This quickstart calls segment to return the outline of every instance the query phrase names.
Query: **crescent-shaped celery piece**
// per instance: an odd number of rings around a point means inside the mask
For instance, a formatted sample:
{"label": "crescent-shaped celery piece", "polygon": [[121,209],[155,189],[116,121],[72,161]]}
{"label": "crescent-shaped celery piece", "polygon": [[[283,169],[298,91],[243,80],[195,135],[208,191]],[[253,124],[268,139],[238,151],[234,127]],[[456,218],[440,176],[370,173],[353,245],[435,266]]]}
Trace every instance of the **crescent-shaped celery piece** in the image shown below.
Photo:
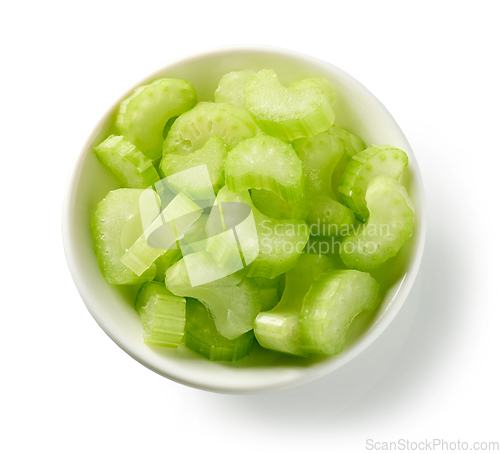
{"label": "crescent-shaped celery piece", "polygon": [[176,263],[167,270],[165,282],[167,288],[174,294],[178,296],[195,298],[202,302],[209,310],[213,318],[218,331],[221,335],[229,339],[235,339],[253,328],[253,322],[263,306],[270,305],[278,299],[276,289],[262,288],[252,279],[245,277],[240,274],[231,274],[226,270],[218,266],[212,255],[205,251],[200,251],[188,255]]}
{"label": "crescent-shaped celery piece", "polygon": [[139,290],[136,299],[135,306],[141,317],[143,325],[144,337],[145,344],[163,347],[176,348],[180,345],[185,333],[186,315],[186,299],[175,296],[167,289],[163,283],[151,281],[143,284]]}
{"label": "crescent-shaped celery piece", "polygon": [[299,89],[287,88],[281,85],[276,74],[273,70],[265,69],[260,71],[249,79],[244,89],[245,99],[245,106],[255,119],[260,129],[265,133],[286,141],[291,141],[303,137],[310,137],[326,130],[334,123],[335,115],[327,97],[320,86],[316,84]]}
{"label": "crescent-shaped celery piece", "polygon": [[361,152],[353,156],[346,169],[343,176],[339,187],[339,191],[342,195],[344,201],[356,214],[359,220],[364,222],[368,217],[369,213],[366,205],[365,194],[369,184],[376,177],[380,175],[386,175],[397,180],[409,162],[405,152],[401,150],[388,145],[374,145]]}
{"label": "crescent-shaped celery piece", "polygon": [[123,136],[119,136],[111,135],[99,145],[94,148],[94,152],[99,161],[113,173],[122,187],[145,189],[154,183],[159,180],[159,176],[151,160],[148,158]]}
{"label": "crescent-shaped celery piece", "polygon": [[165,78],[156,80],[150,84],[136,88],[131,96],[120,104],[116,122],[116,126],[119,132],[124,136],[148,157],[154,161],[158,160],[162,154],[163,132],[166,124],[170,118],[176,117],[194,107],[196,103],[197,96],[193,87],[188,81],[179,79]]}
{"label": "crescent-shaped celery piece", "polygon": [[126,189],[114,190],[108,193],[104,199],[98,204],[91,227],[93,239],[94,250],[100,270],[108,282],[114,285],[126,285],[139,284],[154,278],[156,270],[154,263],[141,273],[137,274],[124,265],[120,260],[127,250],[137,239],[142,233],[142,228],[140,212],[140,196],[147,191],[154,198],[156,193],[151,189]]}
{"label": "crescent-shaped celery piece", "polygon": [[234,339],[230,340],[223,336],[218,332],[213,319],[210,313],[202,303],[195,299],[191,298],[187,298],[187,302],[186,333],[184,343],[188,348],[202,356],[212,361],[237,361],[250,354],[252,349],[255,338],[251,330]]}
{"label": "crescent-shaped celery piece", "polygon": [[379,286],[376,280],[367,273],[353,270],[329,270],[319,276],[314,282],[304,298],[299,318],[299,342],[302,349],[307,352],[335,355],[343,350],[347,331],[354,318],[363,311],[375,309],[379,302]]}
{"label": "crescent-shaped celery piece", "polygon": [[300,348],[298,323],[304,297],[313,283],[314,278],[334,267],[332,259],[324,255],[302,253],[293,269],[286,273],[285,290],[279,303],[271,310],[260,313],[255,320],[254,333],[260,345],[265,348],[299,356],[307,356],[307,352]]}
{"label": "crescent-shaped celery piece", "polygon": [[306,182],[310,190],[312,205],[307,217],[308,225],[315,225],[328,236],[339,236],[340,232],[350,228],[354,222],[354,215],[352,210],[342,204],[336,197],[332,190],[331,181],[333,171],[345,154],[344,146],[329,133],[325,132],[310,138],[293,141],[293,146],[303,165]]}
{"label": "crescent-shaped celery piece", "polygon": [[340,254],[341,258],[347,267],[362,270],[375,269],[397,254],[406,241],[411,237],[414,220],[414,209],[411,201],[404,186],[392,178],[383,175],[375,178],[370,184],[366,193],[366,200],[369,217],[367,222],[343,240]]}
{"label": "crescent-shaped celery piece", "polygon": [[[242,273],[249,277],[259,276],[272,279],[290,270],[294,266],[306,244],[309,237],[309,228],[307,223],[296,219],[280,220],[273,219],[260,213],[253,204],[248,191],[232,192],[226,186],[218,193],[216,205],[217,210],[213,210],[207,224],[207,230],[212,225],[223,225],[218,231],[210,231],[206,249],[212,254],[219,265],[233,272],[242,269]],[[248,214],[246,218],[235,225],[232,218],[239,207],[247,207]]]}
{"label": "crescent-shaped celery piece", "polygon": [[246,70],[234,71],[226,74],[222,77],[214,94],[214,99],[216,103],[229,103],[241,108],[244,108],[244,88],[250,77],[256,74],[254,70]]}
{"label": "crescent-shaped celery piece", "polygon": [[251,137],[257,133],[257,125],[251,116],[246,110],[227,103],[200,102],[191,110],[179,116],[170,129],[163,144],[163,154],[169,153],[188,154],[201,148],[211,136],[216,136],[222,139],[230,150],[243,140]]}
{"label": "crescent-shaped celery piece", "polygon": [[227,148],[223,140],[215,136],[209,138],[202,148],[194,152],[187,155],[172,153],[168,153],[163,156],[160,166],[160,171],[163,177],[169,177],[169,181],[174,182],[176,186],[188,192],[205,189],[198,186],[204,183],[196,178],[190,178],[190,173],[185,171],[202,165],[206,166],[215,194],[224,184],[224,165],[227,155]]}
{"label": "crescent-shaped celery piece", "polygon": [[268,135],[259,134],[238,144],[228,156],[224,167],[226,183],[230,191],[237,192],[253,188],[258,189],[266,189],[274,192],[287,202],[293,203],[299,200],[304,194],[304,176],[301,162],[291,145]]}

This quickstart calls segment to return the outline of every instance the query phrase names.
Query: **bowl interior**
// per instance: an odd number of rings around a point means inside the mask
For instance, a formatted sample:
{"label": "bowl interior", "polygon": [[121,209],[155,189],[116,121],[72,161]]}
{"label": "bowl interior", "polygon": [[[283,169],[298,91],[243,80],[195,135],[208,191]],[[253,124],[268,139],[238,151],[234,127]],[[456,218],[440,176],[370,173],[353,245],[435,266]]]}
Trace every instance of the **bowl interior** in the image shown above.
{"label": "bowl interior", "polygon": [[78,289],[89,310],[100,325],[113,340],[133,357],[151,369],[169,378],[197,388],[226,392],[255,392],[286,387],[313,379],[345,364],[374,340],[393,318],[403,303],[416,275],[423,246],[423,194],[418,166],[409,144],[393,118],[374,96],[362,85],[344,72],[329,64],[295,52],[268,48],[222,48],[169,63],[139,82],[123,95],[123,99],[136,87],[160,77],[171,77],[187,79],[194,85],[200,100],[213,100],[213,94],[222,75],[232,70],[270,68],[275,70],[284,85],[306,77],[323,77],[332,83],[337,92],[336,113],[336,124],[361,136],[367,145],[385,143],[401,148],[408,154],[410,163],[402,178],[416,207],[416,221],[413,236],[396,257],[372,274],[380,281],[384,297],[376,312],[360,314],[349,330],[346,350],[336,357],[316,357],[312,359],[293,358],[256,347],[252,355],[236,363],[218,363],[205,360],[182,346],[175,350],[148,347],[143,342],[140,318],[132,306],[138,287],[115,287],[107,283],[99,271],[93,251],[90,225],[97,203],[111,190],[119,187],[117,181],[99,164],[91,149],[104,139],[112,129],[119,100],[108,111],[99,122],[79,155],[70,177],[63,222],[63,232],[68,263]]}

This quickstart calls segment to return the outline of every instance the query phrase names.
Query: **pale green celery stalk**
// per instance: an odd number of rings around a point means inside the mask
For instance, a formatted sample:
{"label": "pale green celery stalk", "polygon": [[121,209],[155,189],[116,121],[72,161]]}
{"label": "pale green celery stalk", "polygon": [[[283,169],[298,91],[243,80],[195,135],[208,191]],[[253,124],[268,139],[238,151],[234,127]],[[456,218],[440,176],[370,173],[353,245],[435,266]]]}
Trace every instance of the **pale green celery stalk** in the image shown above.
{"label": "pale green celery stalk", "polygon": [[304,253],[299,258],[294,268],[286,273],[285,289],[279,304],[271,310],[260,313],[255,320],[254,333],[260,345],[265,348],[299,356],[305,356],[309,355],[300,346],[299,342],[298,323],[303,299],[312,284],[314,279],[334,266],[332,259],[324,255],[310,254]]}

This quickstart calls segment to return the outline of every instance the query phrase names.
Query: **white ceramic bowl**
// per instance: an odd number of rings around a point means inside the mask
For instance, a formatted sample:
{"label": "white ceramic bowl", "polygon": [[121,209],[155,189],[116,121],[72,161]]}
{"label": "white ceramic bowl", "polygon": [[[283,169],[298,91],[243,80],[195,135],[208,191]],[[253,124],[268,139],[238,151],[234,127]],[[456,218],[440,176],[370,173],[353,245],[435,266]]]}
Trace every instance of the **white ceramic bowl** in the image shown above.
{"label": "white ceramic bowl", "polygon": [[[419,167],[409,144],[396,122],[383,105],[357,80],[331,64],[293,51],[268,47],[238,47],[217,48],[167,63],[136,83],[115,102],[97,123],[79,154],[70,175],[63,210],[63,239],[68,264],[78,290],[89,311],[102,328],[124,351],[151,370],[180,383],[205,390],[230,393],[254,393],[284,388],[307,382],[331,372],[345,364],[369,346],[388,326],[402,306],[415,280],[423,252],[425,231],[424,195]],[[200,100],[211,100],[221,76],[230,71],[246,68],[257,70],[264,68],[274,68],[284,85],[307,77],[323,77],[331,82],[337,92],[336,113],[336,124],[361,136],[367,144],[387,143],[403,149],[409,155],[409,166],[402,178],[415,205],[416,215],[413,236],[396,257],[374,274],[385,283],[383,300],[376,313],[359,316],[349,331],[345,350],[339,356],[308,359],[293,358],[256,348],[252,355],[234,364],[211,362],[191,352],[182,345],[176,350],[147,347],[143,342],[141,320],[132,305],[137,288],[115,287],[107,283],[99,271],[93,251],[90,230],[91,219],[97,204],[109,190],[116,189],[119,185],[98,162],[91,149],[106,137],[120,101],[128,96],[135,87],[149,83],[157,78],[170,77],[187,79],[194,85]]]}

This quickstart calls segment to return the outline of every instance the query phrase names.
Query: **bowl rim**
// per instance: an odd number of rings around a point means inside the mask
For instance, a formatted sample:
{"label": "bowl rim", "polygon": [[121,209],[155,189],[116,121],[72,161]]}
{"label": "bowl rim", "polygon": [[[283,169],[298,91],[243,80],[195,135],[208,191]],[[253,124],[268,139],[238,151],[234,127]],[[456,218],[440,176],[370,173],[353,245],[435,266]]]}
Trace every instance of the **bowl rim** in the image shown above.
{"label": "bowl rim", "polygon": [[[396,121],[384,105],[360,82],[352,76],[331,63],[304,53],[284,48],[264,45],[230,45],[215,47],[191,53],[185,56],[169,60],[158,66],[131,85],[115,100],[108,107],[88,135],[83,145],[71,164],[64,195],[62,215],[62,232],[64,252],[70,273],[80,296],[92,316],[104,332],[123,350],[141,364],[153,371],[173,381],[198,389],[215,392],[233,394],[251,394],[289,388],[311,381],[334,371],[345,365],[365,350],[380,336],[395,318],[409,295],[417,276],[424,250],[426,234],[426,200],[422,177],[417,160],[406,137]],[[304,61],[337,73],[363,93],[377,109],[385,115],[406,141],[415,159],[412,163],[412,174],[417,185],[419,198],[418,229],[418,240],[414,247],[411,260],[406,273],[402,280],[399,288],[391,303],[370,328],[349,350],[336,357],[334,361],[324,361],[314,366],[314,373],[301,373],[299,376],[266,386],[259,385],[231,386],[204,383],[202,378],[195,378],[174,374],[143,358],[135,352],[132,346],[123,341],[94,309],[95,302],[87,290],[88,283],[83,279],[74,243],[72,239],[72,207],[75,201],[79,178],[84,161],[95,137],[100,131],[102,126],[114,112],[117,104],[137,87],[148,83],[156,74],[180,63],[187,64],[202,58],[222,56],[236,52],[240,53],[254,53],[275,54]]]}

